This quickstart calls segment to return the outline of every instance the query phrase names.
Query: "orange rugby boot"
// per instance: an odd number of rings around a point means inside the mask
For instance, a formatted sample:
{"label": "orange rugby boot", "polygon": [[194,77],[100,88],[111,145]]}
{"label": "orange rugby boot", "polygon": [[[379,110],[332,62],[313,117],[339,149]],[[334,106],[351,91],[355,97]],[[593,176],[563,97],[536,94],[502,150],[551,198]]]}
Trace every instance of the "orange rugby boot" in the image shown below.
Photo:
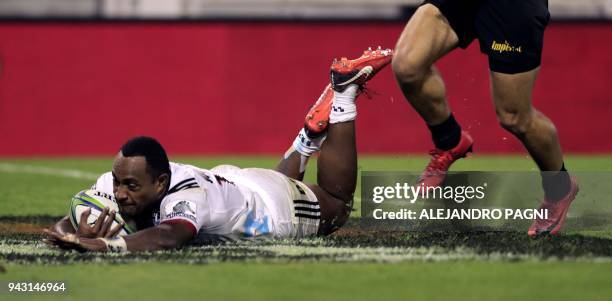
{"label": "orange rugby boot", "polygon": [[368,48],[358,59],[349,60],[345,57],[343,57],[339,60],[334,60],[331,67],[331,83],[334,90],[341,92],[351,84],[362,85],[374,77],[374,75],[388,65],[391,61],[393,55],[393,51],[389,49],[382,50],[380,46],[375,50]]}
{"label": "orange rugby boot", "polygon": [[334,96],[333,90],[340,92],[344,91],[350,84],[356,84],[362,87],[367,82],[373,78],[375,74],[385,67],[391,62],[393,51],[389,49],[382,49],[379,47],[375,50],[370,49],[365,50],[361,57],[353,60],[349,60],[344,57],[339,60],[335,59],[332,64],[330,73],[331,83],[327,85],[319,98],[306,115],[304,127],[308,136],[312,138],[318,137],[325,133],[329,122],[329,118],[332,107]]}

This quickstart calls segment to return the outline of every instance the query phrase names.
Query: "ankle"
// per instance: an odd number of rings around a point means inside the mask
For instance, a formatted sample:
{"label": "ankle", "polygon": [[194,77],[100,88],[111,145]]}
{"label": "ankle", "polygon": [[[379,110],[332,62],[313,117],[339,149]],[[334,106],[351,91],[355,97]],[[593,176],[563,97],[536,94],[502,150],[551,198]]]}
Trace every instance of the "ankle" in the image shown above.
{"label": "ankle", "polygon": [[334,91],[334,98],[332,106],[332,110],[330,114],[330,124],[345,122],[355,120],[357,115],[357,111],[355,101],[359,91],[359,86],[354,84],[350,84],[343,92]]}

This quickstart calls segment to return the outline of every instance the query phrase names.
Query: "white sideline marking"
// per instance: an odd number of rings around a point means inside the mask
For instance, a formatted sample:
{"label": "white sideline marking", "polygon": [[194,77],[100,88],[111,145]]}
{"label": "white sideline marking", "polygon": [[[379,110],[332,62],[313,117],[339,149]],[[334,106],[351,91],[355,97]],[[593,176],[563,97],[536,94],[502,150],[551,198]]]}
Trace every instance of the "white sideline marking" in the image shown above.
{"label": "white sideline marking", "polygon": [[[283,263],[288,262],[363,262],[390,263],[422,261],[427,262],[470,261],[514,262],[518,261],[531,262],[546,261],[612,263],[612,257],[585,255],[574,257],[561,257],[552,256],[544,258],[533,254],[523,254],[508,252],[496,252],[488,254],[478,254],[474,250],[462,247],[450,250],[437,247],[347,247],[303,246],[288,245],[281,242],[277,244],[264,246],[251,246],[231,245],[190,247],[185,250],[171,251],[171,254],[183,254],[169,262],[182,263],[191,263],[199,261],[197,254],[206,254],[207,262],[219,262],[225,252],[231,252],[237,249],[251,253],[262,251],[270,252],[276,255],[265,258],[255,257],[245,260],[262,263],[277,262]],[[30,241],[26,240],[20,242],[0,240],[0,256],[6,257],[12,254],[29,255],[49,255],[62,254],[63,251],[50,248],[40,241]],[[134,258],[130,258],[133,254],[126,255],[114,254],[120,257],[95,259],[111,262],[117,259],[124,259],[128,262],[167,261],[169,260],[153,257],[140,258],[139,254]],[[38,259],[35,263],[52,263],[56,260],[52,257],[48,259]],[[18,261],[27,263],[28,259],[22,259]],[[156,256],[160,251],[152,253]]]}
{"label": "white sideline marking", "polygon": [[49,175],[56,176],[73,178],[85,180],[89,180],[93,181],[98,180],[99,174],[84,171],[68,169],[54,168],[38,166],[7,163],[0,163],[0,172],[13,173],[26,173],[44,175]]}

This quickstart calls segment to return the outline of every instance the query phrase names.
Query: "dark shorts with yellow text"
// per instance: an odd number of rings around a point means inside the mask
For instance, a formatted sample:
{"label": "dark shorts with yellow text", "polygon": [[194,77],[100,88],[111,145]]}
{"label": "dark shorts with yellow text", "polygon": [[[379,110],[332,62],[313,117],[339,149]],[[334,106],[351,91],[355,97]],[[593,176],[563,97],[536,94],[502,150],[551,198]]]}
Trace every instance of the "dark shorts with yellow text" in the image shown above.
{"label": "dark shorts with yellow text", "polygon": [[423,4],[429,3],[437,7],[448,20],[451,27],[459,37],[459,47],[464,49],[475,39],[479,39],[481,52],[488,56],[490,69],[495,72],[511,74],[529,71],[540,66],[543,43],[544,31],[550,19],[548,8],[548,0],[425,0]]}

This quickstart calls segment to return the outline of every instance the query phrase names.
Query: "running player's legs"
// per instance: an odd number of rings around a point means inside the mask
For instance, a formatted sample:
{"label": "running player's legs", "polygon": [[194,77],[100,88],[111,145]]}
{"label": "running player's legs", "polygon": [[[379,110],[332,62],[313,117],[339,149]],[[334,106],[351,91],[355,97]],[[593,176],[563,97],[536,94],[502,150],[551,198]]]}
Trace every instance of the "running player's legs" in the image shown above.
{"label": "running player's legs", "polygon": [[472,150],[473,139],[463,131],[451,112],[446,99],[446,90],[443,80],[433,64],[440,58],[457,47],[466,48],[475,37],[474,24],[474,19],[480,5],[480,1],[430,0],[425,0],[426,4],[419,7],[406,26],[397,43],[392,65],[397,81],[405,97],[424,120],[430,132],[435,148],[429,153],[433,156],[418,181],[427,186],[439,186],[444,182],[446,172],[454,161],[465,156]]}
{"label": "running player's legs", "polygon": [[536,219],[527,233],[532,236],[547,233],[557,234],[563,224],[566,213],[578,190],[577,183],[569,175],[564,165],[562,153],[556,129],[552,121],[532,106],[532,93],[539,68],[525,72],[510,74],[491,71],[490,75],[493,98],[498,119],[502,127],[516,136],[523,144],[542,172],[542,184],[546,197],[539,208],[552,212],[550,218],[544,219]]}
{"label": "running player's legs", "polygon": [[[486,2],[476,20],[476,27],[480,41],[481,51],[488,55],[492,93],[498,119],[502,127],[517,137],[524,145],[541,171],[564,171],[562,152],[555,126],[547,117],[532,106],[532,93],[539,69],[543,46],[544,32],[550,17],[546,0],[527,0],[518,2],[510,0],[500,0],[492,2]],[[565,171],[558,179],[551,179],[551,185],[544,175],[544,189],[549,199],[558,199],[564,196],[570,189],[569,177]],[[553,186],[560,186],[564,189],[552,189]],[[501,22],[502,26],[495,26]]]}
{"label": "running player's legs", "polygon": [[[516,136],[524,145],[538,166],[543,171],[560,171],[563,164],[561,149],[555,127],[551,121],[532,106],[532,93],[539,69],[543,44],[544,31],[548,23],[549,15],[546,0],[526,0],[519,3],[511,0],[500,0],[493,2],[486,2],[476,20],[476,27],[480,41],[481,51],[488,55],[489,59],[490,76],[493,101],[495,105],[497,116],[501,126]],[[504,26],[495,26],[501,22]]]}
{"label": "running player's legs", "polygon": [[532,93],[539,67],[530,71],[514,74],[507,74],[491,71],[490,75],[493,97],[497,115],[501,126],[513,134],[522,141],[528,151],[538,166],[543,171],[560,171],[563,163],[561,148],[555,126],[547,117],[532,106]]}
{"label": "running player's legs", "polygon": [[399,85],[406,98],[429,126],[442,123],[449,117],[450,112],[446,99],[446,91],[444,83],[433,63],[441,57],[458,46],[459,41],[458,37],[449,24],[446,18],[437,7],[431,4],[426,4],[418,8],[404,29],[397,43],[393,60],[392,67]]}
{"label": "running player's legs", "polygon": [[501,126],[517,137],[523,144],[542,172],[542,185],[546,194],[539,209],[547,209],[550,214],[547,219],[536,219],[528,232],[531,236],[542,233],[557,233],[563,225],[568,208],[578,192],[577,182],[570,177],[564,165],[562,153],[556,129],[552,121],[532,106],[532,93],[540,66],[545,28],[549,21],[548,0],[526,0],[522,1],[498,0],[486,2],[479,14],[475,26],[478,33],[481,49],[489,58],[490,76],[493,101],[495,105],[497,116]]}

